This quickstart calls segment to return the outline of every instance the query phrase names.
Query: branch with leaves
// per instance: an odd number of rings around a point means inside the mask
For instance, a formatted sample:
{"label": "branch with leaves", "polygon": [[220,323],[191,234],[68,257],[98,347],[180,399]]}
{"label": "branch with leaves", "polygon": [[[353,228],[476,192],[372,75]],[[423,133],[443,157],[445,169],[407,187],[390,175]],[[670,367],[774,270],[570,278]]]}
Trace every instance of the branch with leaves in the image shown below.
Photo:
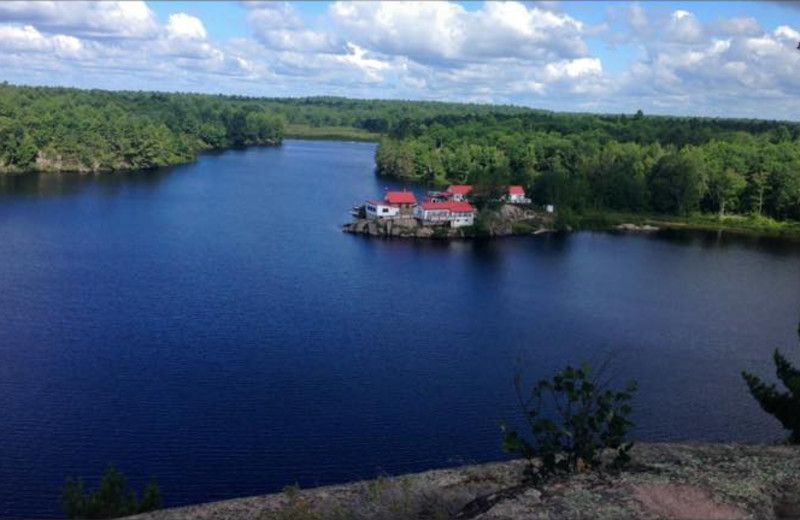
{"label": "branch with leaves", "polygon": [[503,446],[506,451],[519,454],[529,460],[528,474],[535,482],[559,473],[572,473],[600,466],[600,454],[607,449],[615,450],[614,464],[618,466],[630,461],[629,452],[633,445],[627,438],[634,425],[630,419],[632,398],[637,389],[636,383],[632,381],[621,391],[614,391],[601,381],[603,368],[595,374],[587,361],[579,368],[567,367],[549,379],[541,379],[531,390],[525,391],[521,375],[516,378],[517,397],[532,434],[531,442],[502,422]]}

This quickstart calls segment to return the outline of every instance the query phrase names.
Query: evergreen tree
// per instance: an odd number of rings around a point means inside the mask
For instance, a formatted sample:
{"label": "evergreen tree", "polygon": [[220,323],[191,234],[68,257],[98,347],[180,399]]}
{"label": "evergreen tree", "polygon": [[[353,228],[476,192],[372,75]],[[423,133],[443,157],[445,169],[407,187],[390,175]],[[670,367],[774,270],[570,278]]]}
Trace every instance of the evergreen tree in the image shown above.
{"label": "evergreen tree", "polygon": [[136,492],[128,486],[127,479],[114,466],[110,466],[102,479],[98,490],[86,493],[83,481],[68,478],[62,491],[61,504],[62,511],[69,518],[99,519],[116,518],[160,509],[162,505],[162,497],[156,478],[152,479],[145,489],[142,500],[138,500]]}
{"label": "evergreen tree", "polygon": [[[768,385],[756,376],[743,370],[742,375],[746,382],[751,393],[763,410],[777,418],[786,429],[790,431],[789,442],[793,444],[800,444],[800,371],[789,362],[777,348],[773,356],[778,379],[782,382],[788,391],[782,393],[774,384]],[[800,338],[800,325],[798,325],[798,338]]]}

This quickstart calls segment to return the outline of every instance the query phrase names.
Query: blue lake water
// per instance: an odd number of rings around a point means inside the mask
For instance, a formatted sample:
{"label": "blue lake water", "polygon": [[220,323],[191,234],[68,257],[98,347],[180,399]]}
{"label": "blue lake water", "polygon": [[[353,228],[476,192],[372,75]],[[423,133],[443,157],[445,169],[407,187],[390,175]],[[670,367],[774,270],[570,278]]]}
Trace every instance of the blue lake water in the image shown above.
{"label": "blue lake water", "polygon": [[278,491],[291,482],[309,486],[502,458],[497,420],[516,416],[513,377],[521,365],[530,380],[546,376],[565,364],[611,357],[620,382],[634,376],[641,385],[635,403],[636,437],[643,440],[777,440],[784,432],[750,400],[738,371],[746,368],[771,377],[771,351],[779,346],[797,359],[796,327],[800,312],[800,246],[792,243],[711,233],[661,233],[651,236],[593,233],[475,242],[391,241],[344,234],[339,230],[354,203],[380,195],[389,182],[375,177],[372,144],[288,141],[280,148],[258,148],[203,156],[197,163],[163,171],[100,176],[29,176],[0,182],[0,516],[58,516],[58,499],[65,476],[80,475],[93,483],[111,461],[138,485],[157,474],[168,506]]}

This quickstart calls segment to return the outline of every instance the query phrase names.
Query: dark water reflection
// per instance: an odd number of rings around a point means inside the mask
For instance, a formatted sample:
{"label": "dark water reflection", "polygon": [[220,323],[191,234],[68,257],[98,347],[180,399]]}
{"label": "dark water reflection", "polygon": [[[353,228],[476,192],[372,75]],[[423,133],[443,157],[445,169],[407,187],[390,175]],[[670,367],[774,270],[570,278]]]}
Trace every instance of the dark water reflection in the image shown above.
{"label": "dark water reflection", "polygon": [[712,233],[667,232],[644,236],[594,233],[470,242],[416,242],[377,240],[342,234],[339,229],[353,203],[399,185],[374,177],[372,144],[289,141],[281,148],[253,149],[203,157],[198,163],[170,170],[94,177],[71,175],[0,179],[0,416],[0,516],[53,516],[65,475],[97,476],[112,461],[138,484],[157,474],[170,505],[276,491],[297,480],[303,486],[369,477],[381,470],[394,473],[500,458],[497,419],[514,417],[513,377],[521,359],[532,380],[583,358],[600,360],[612,354],[620,379],[636,377],[642,386],[635,405],[639,439],[773,440],[782,437],[781,429],[749,399],[738,372],[745,368],[769,376],[771,351],[779,345],[797,359],[795,331],[800,311],[800,246],[788,242]]}

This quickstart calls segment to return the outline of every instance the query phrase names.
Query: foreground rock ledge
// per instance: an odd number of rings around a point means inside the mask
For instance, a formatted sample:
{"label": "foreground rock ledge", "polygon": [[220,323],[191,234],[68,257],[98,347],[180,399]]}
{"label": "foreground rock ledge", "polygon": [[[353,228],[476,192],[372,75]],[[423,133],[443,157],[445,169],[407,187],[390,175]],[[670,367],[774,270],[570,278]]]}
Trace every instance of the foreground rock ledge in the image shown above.
{"label": "foreground rock ledge", "polygon": [[340,518],[347,517],[363,519],[380,518],[407,519],[426,517],[432,512],[453,517],[487,520],[556,519],[800,519],[800,448],[774,445],[710,444],[641,444],[634,447],[632,464],[621,473],[594,473],[553,480],[540,487],[523,488],[496,502],[487,510],[472,516],[463,508],[474,500],[519,485],[524,463],[519,461],[470,466],[326,487],[245,498],[165,510],[133,517],[142,520],[166,520],[190,518],[264,520],[294,518]]}

